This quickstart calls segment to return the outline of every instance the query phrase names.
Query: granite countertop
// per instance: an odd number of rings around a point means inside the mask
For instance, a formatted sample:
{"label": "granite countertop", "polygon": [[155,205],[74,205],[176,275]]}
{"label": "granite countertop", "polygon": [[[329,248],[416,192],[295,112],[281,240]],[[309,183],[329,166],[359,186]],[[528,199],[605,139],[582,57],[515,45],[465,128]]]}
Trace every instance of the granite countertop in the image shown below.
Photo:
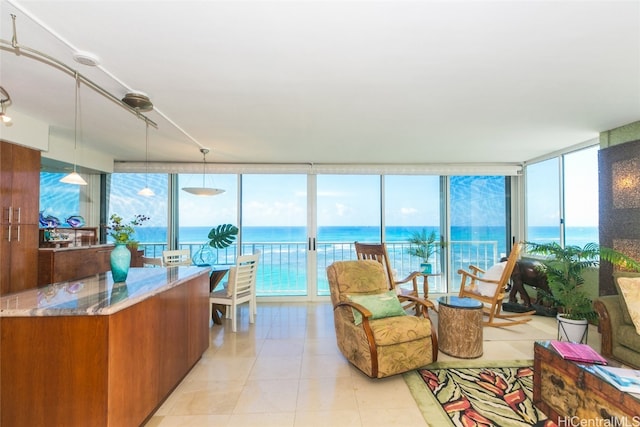
{"label": "granite countertop", "polygon": [[200,275],[209,273],[210,267],[184,266],[144,268],[131,268],[125,283],[119,283],[114,285],[111,272],[104,273],[72,281],[56,283],[42,287],[0,297],[0,317],[68,316],[101,315],[110,315]]}

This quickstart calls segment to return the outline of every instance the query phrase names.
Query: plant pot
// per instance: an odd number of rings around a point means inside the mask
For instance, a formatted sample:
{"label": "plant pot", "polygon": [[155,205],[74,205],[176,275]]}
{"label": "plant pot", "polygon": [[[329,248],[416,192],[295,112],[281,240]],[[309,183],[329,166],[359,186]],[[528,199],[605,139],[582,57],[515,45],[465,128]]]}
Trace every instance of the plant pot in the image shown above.
{"label": "plant pot", "polygon": [[110,254],[110,263],[112,275],[114,283],[118,283],[125,282],[129,271],[131,260],[131,253],[126,244],[122,243],[116,243],[115,247]]}
{"label": "plant pot", "polygon": [[420,266],[422,273],[427,274],[431,274],[432,272],[432,264],[430,263],[421,263]]}
{"label": "plant pot", "polygon": [[574,320],[565,318],[561,313],[556,316],[558,323],[558,341],[567,341],[587,344],[588,326],[588,321],[585,319]]}

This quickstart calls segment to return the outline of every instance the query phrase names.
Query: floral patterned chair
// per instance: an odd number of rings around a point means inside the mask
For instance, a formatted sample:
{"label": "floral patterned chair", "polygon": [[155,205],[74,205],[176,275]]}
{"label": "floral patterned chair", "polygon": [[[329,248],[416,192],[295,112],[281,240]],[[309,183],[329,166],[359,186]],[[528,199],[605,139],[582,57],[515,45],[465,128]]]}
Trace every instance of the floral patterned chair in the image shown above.
{"label": "floral patterned chair", "polygon": [[327,272],[334,312],[334,320],[338,347],[347,360],[371,378],[381,378],[420,368],[437,360],[438,349],[436,332],[427,314],[429,306],[422,299],[411,297],[417,305],[417,315],[409,315],[402,308],[395,292],[388,289],[387,279],[382,264],[371,260],[358,260],[356,261],[338,261],[328,267]]}

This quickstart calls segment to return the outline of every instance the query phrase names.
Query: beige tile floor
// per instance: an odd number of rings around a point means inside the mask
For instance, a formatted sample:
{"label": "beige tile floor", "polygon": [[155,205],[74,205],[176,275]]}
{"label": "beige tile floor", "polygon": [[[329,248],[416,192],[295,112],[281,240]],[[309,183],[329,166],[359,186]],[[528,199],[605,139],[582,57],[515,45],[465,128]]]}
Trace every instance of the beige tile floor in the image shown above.
{"label": "beige tile floor", "polygon": [[[236,427],[261,426],[294,427],[333,426],[427,426],[401,375],[379,380],[370,379],[346,362],[336,347],[331,305],[327,303],[259,303],[256,323],[249,326],[247,306],[241,308],[237,333],[232,333],[228,319],[210,329],[210,346],[201,359],[149,421],[145,427],[203,426]],[[533,341],[544,339],[555,339],[557,331],[555,318],[535,316],[532,322],[507,328],[484,328],[484,360],[533,359]],[[588,343],[599,351],[599,333],[591,326]],[[439,361],[460,360],[440,353]]]}

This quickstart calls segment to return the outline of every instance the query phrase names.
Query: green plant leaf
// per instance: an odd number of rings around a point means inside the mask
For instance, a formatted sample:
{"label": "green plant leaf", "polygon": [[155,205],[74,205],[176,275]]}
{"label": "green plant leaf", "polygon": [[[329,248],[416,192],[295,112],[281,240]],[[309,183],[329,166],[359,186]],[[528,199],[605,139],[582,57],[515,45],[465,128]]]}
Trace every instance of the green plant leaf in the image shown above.
{"label": "green plant leaf", "polygon": [[587,243],[584,247],[572,246],[562,247],[555,242],[542,244],[527,242],[527,249],[529,253],[546,256],[541,262],[544,266],[540,269],[546,274],[551,293],[542,291],[543,296],[551,301],[560,308],[567,317],[575,320],[582,319],[593,320],[598,317],[593,309],[592,301],[583,289],[584,281],[583,273],[585,269],[598,267],[600,260],[605,260],[617,266],[630,270],[640,270],[640,263],[621,253],[609,248],[601,247],[596,243]]}
{"label": "green plant leaf", "polygon": [[229,246],[234,242],[239,231],[237,227],[231,224],[222,224],[211,229],[208,235],[209,240],[209,245],[217,249],[223,249]]}
{"label": "green plant leaf", "polygon": [[408,240],[410,247],[405,251],[410,255],[423,259],[425,263],[437,252],[440,242],[435,231],[431,231],[431,233],[427,235],[427,230],[423,228],[421,231],[412,233],[411,237]]}

